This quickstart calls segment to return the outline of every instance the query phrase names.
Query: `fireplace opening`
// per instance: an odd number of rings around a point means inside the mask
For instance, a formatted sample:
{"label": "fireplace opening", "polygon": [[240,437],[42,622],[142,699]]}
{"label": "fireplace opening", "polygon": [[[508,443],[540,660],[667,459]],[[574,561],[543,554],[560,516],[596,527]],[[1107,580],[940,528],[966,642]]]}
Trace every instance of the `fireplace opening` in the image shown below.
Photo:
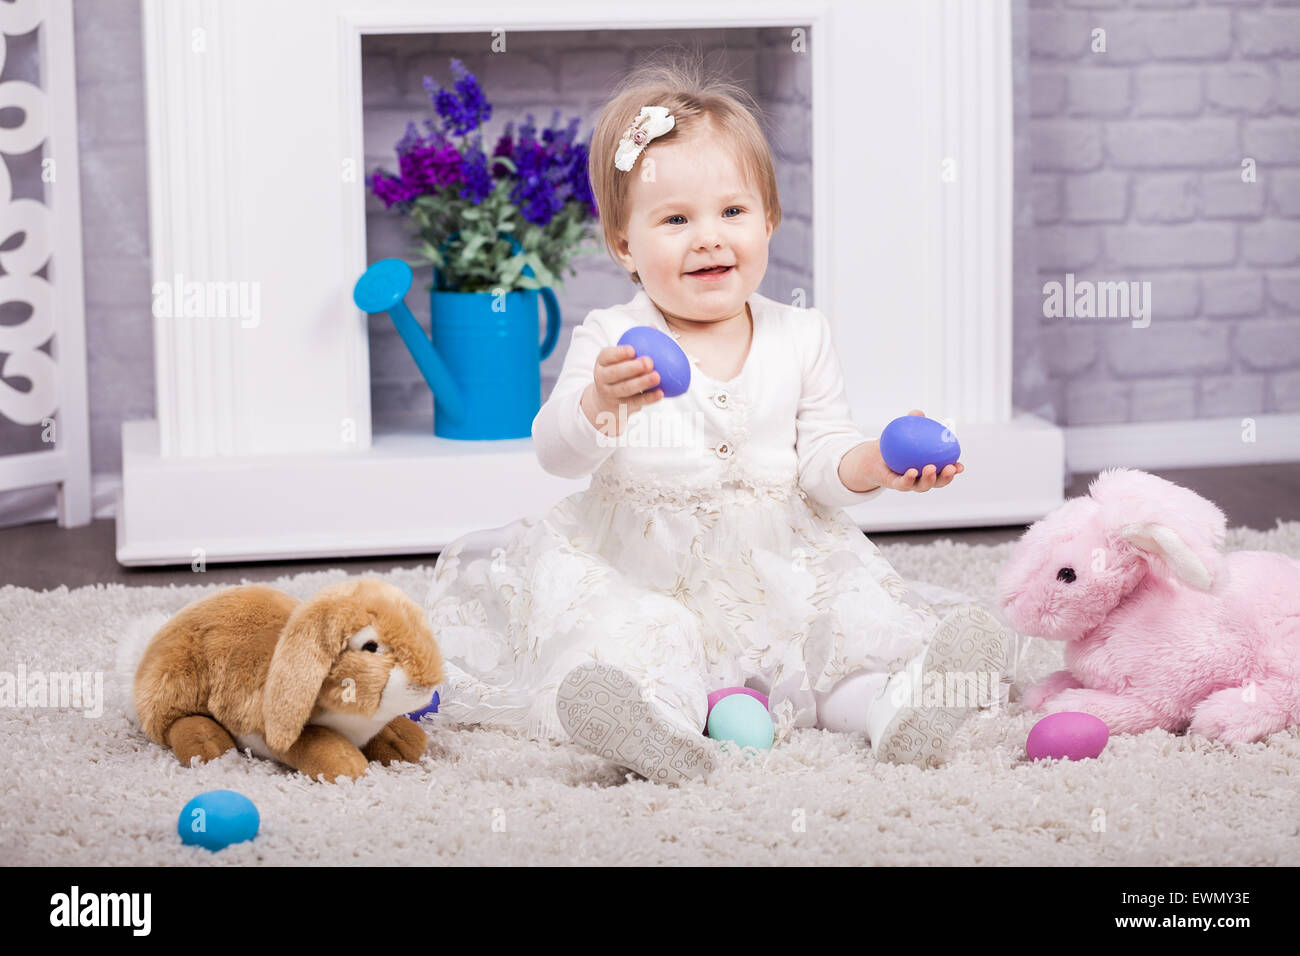
{"label": "fireplace opening", "polygon": [[[770,242],[768,270],[758,292],[787,303],[802,289],[809,306],[813,287],[811,30],[807,25],[785,27],[655,30],[519,31],[496,37],[488,33],[365,34],[362,38],[362,95],[365,175],[379,168],[397,174],[396,144],[412,121],[422,133],[425,119],[439,121],[423,79],[428,76],[445,89],[454,84],[450,60],[459,59],[478,80],[493,112],[482,128],[484,149],[489,155],[510,120],[517,125],[531,112],[539,129],[549,126],[557,109],[561,126],[578,116],[578,140],[586,143],[607,93],[626,72],[658,53],[701,52],[708,70],[725,73],[748,90],[764,112],[760,119],[773,150],[783,217]],[[373,434],[432,434],[434,398],[391,321],[382,314],[369,319],[370,391]],[[574,271],[554,287],[563,322],[558,342],[541,367],[541,400],[547,398],[561,369],[572,331],[591,310],[628,302],[639,289],[604,250],[599,223],[593,220],[585,253],[571,260]],[[392,257],[413,259],[415,226],[395,206],[389,208],[367,188],[365,224],[366,262]],[[427,336],[429,331],[432,266],[418,267],[406,303]],[[540,310],[539,345],[545,329],[545,309]]]}

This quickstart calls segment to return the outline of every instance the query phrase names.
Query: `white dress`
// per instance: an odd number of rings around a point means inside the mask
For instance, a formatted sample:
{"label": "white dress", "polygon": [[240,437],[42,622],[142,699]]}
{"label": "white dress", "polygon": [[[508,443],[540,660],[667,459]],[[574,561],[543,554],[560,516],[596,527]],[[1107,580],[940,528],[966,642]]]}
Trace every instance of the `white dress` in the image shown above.
{"label": "white dress", "polygon": [[854,671],[885,673],[898,669],[934,635],[939,614],[910,588],[841,508],[882,495],[849,491],[837,477],[840,459],[865,439],[851,420],[827,318],[816,309],[796,309],[754,293],[749,300],[754,332],[742,372],[726,383],[710,378],[693,361],[691,386],[682,396],[662,399],[629,416],[622,435],[610,439],[594,427],[578,406],[598,354],[634,325],[652,325],[678,339],[643,289],[628,304],[592,311],[574,333],[560,378],[532,424],[535,449],[545,470],[566,477],[592,476],[588,489],[566,497],[545,513],[462,536],[441,551],[426,602],[448,668],[439,712],[451,721],[518,728],[535,737],[566,739],[555,714],[555,690],[567,671],[589,659],[616,664],[635,676],[677,723],[701,731],[710,691],[744,684],[768,693],[780,739],[793,727],[817,725],[815,697]]}

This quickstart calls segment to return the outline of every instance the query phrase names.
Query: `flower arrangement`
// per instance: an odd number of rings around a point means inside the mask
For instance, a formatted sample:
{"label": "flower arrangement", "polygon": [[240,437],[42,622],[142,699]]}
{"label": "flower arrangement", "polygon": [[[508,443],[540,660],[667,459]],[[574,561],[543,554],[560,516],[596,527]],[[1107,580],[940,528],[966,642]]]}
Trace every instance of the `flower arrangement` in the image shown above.
{"label": "flower arrangement", "polygon": [[[484,154],[481,127],[491,118],[492,108],[475,78],[457,58],[450,61],[455,80],[453,90],[441,89],[430,76],[423,80],[441,122],[425,121],[425,135],[411,121],[396,146],[399,174],[376,168],[366,183],[387,209],[395,206],[412,220],[417,238],[412,265],[434,264],[448,289],[467,292],[539,288],[562,283],[561,272],[577,273],[569,263],[589,236],[598,214],[588,177],[589,135],[586,143],[575,142],[579,118],[573,117],[565,128],[558,127],[560,110],[554,112],[550,127],[538,133],[531,112],[515,131],[513,121],[507,124],[490,157]],[[522,249],[518,252],[501,233],[512,235]],[[532,266],[533,277],[521,274],[525,266]]]}

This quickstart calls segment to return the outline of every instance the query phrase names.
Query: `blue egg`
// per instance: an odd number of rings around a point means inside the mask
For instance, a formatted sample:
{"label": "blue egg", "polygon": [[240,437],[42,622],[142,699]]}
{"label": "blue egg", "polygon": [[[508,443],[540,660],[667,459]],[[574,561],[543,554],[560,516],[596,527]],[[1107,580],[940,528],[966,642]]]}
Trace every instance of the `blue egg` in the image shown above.
{"label": "blue egg", "polygon": [[956,463],[960,457],[961,449],[956,437],[940,422],[922,416],[906,415],[891,421],[881,433],[879,441],[881,456],[891,470],[901,475],[914,468],[920,474],[927,465],[933,464],[938,472],[948,465]]}
{"label": "blue egg", "polygon": [[625,332],[618,341],[619,346],[632,345],[638,358],[648,356],[653,360],[653,370],[659,372],[660,382],[655,388],[661,388],[665,397],[675,397],[687,392],[691,377],[690,361],[673,338],[653,326],[634,326]]}
{"label": "blue egg", "polygon": [[179,817],[177,829],[183,843],[202,846],[215,852],[232,844],[252,839],[258,832],[260,821],[258,812],[252,800],[232,790],[214,790],[198,794],[185,805]]}
{"label": "blue egg", "polygon": [[774,726],[770,713],[757,699],[745,694],[732,694],[717,702],[710,712],[707,723],[707,733],[711,738],[722,741],[731,741],[741,748],[750,747],[760,750],[771,749],[774,739]]}

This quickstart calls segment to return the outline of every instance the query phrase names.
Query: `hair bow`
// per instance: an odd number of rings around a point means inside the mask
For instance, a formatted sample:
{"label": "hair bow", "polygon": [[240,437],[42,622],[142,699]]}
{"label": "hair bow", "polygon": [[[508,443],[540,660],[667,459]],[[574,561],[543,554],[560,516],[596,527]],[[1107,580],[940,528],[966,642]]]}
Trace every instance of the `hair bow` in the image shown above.
{"label": "hair bow", "polygon": [[649,106],[641,109],[637,118],[626,130],[618,145],[614,161],[615,168],[625,171],[630,171],[638,157],[648,143],[671,130],[676,122],[666,107]]}

